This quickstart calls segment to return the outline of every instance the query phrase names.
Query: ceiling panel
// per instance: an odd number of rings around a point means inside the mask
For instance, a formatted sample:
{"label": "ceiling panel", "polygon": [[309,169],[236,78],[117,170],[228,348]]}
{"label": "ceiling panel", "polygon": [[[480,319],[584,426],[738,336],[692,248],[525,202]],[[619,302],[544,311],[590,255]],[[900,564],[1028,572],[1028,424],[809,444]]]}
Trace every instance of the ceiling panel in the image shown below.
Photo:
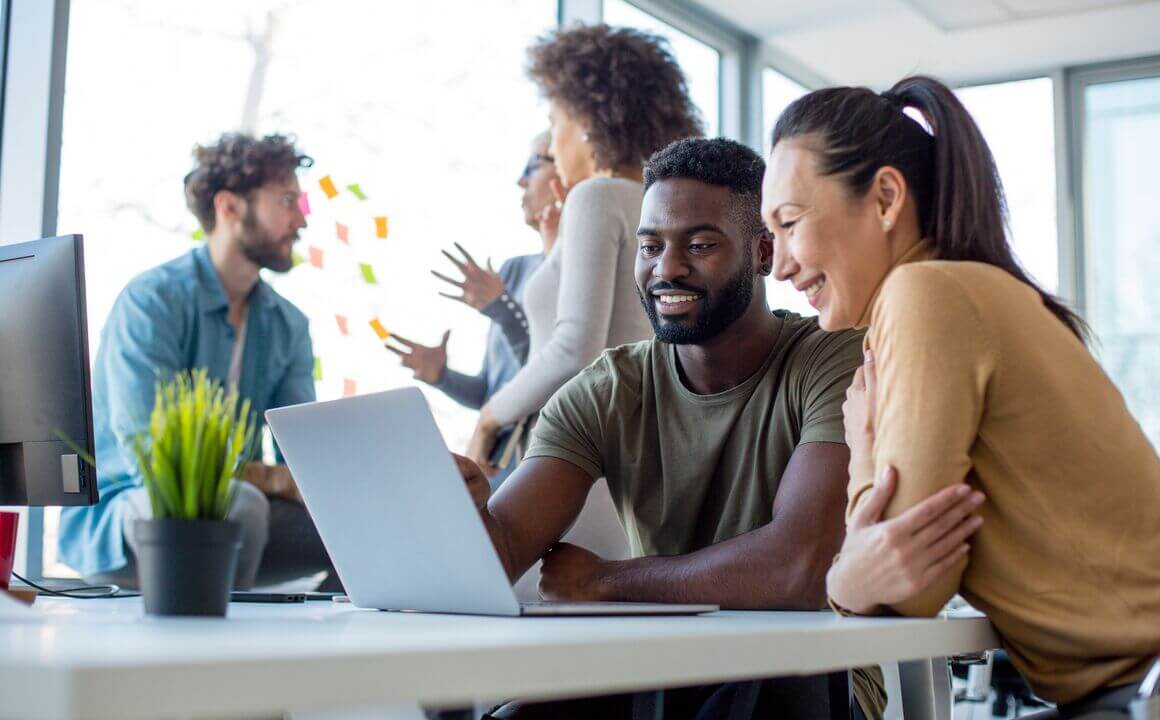
{"label": "ceiling panel", "polygon": [[1108,9],[1120,6],[1146,3],[1150,0],[998,0],[999,3],[1011,11],[1016,17],[1045,17]]}
{"label": "ceiling panel", "polygon": [[912,9],[943,31],[960,29],[1009,21],[1015,17],[1001,3],[994,0],[974,0],[970,2],[948,2],[944,0],[906,0]]}

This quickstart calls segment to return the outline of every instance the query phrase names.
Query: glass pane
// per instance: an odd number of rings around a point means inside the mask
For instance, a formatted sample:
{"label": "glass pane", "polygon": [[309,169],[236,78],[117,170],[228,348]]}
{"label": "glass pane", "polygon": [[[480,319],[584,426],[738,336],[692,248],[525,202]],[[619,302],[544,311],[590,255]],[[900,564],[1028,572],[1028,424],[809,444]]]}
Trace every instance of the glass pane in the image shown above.
{"label": "glass pane", "polygon": [[603,0],[603,18],[608,25],[637,28],[668,39],[673,55],[684,72],[687,80],[690,96],[701,112],[707,136],[716,136],[719,131],[719,77],[720,53],[714,48],[667,24],[623,0]]}
{"label": "glass pane", "polygon": [[1160,263],[1160,177],[1160,142],[1160,77],[1091,85],[1084,91],[1083,206],[1086,270],[1086,301],[1088,318],[1100,338],[1096,349],[1106,370],[1124,393],[1128,405],[1156,447],[1160,447],[1160,409],[1156,384],[1160,373]]}
{"label": "glass pane", "polygon": [[808,93],[809,89],[777,71],[767,67],[763,69],[762,83],[763,117],[763,147],[766,154],[770,152],[770,141],[773,128],[778,118],[784,109],[795,100]]}
{"label": "glass pane", "polygon": [[[763,147],[767,157],[769,153],[772,129],[781,113],[789,104],[810,90],[771,68],[764,68],[763,73],[763,123],[765,130],[763,137]],[[787,309],[805,316],[812,316],[818,314],[807,301],[804,294],[794,289],[791,283],[779,281],[770,276],[766,283],[769,306],[774,309]]]}
{"label": "glass pane", "polygon": [[[460,241],[481,261],[540,251],[540,237],[524,225],[517,182],[533,137],[547,127],[547,110],[524,75],[527,45],[556,25],[556,5],[544,0],[508,0],[503,3],[385,3],[378,0],[339,0],[323,3],[215,0],[192,4],[128,0],[91,0],[71,5],[58,228],[61,233],[80,232],[86,236],[88,306],[93,349],[115,297],[130,278],[195,246],[195,219],[185,208],[182,185],[193,145],[239,127],[296,134],[300,148],[315,158],[315,167],[299,175],[312,209],[297,252],[307,258],[310,246],[322,250],[323,269],[304,264],[270,281],[310,317],[314,349],[321,363],[320,400],[342,396],[350,380],[358,393],[414,384],[410,373],[377,342],[367,320],[378,315],[387,328],[420,342],[436,344],[445,329],[451,329],[449,366],[468,373],[479,370],[488,320],[465,306],[438,296],[443,287],[427,270],[453,270],[438,251]],[[450,447],[464,448],[476,413],[423,386]],[[318,183],[329,174],[342,192],[328,201]],[[376,238],[377,215],[388,216],[388,240]],[[365,283],[358,263],[371,263],[378,285]],[[369,199],[361,202],[345,185],[356,182]],[[338,240],[338,222],[348,227],[348,244]],[[348,319],[349,336],[339,331],[338,315]]]}
{"label": "glass pane", "polygon": [[1057,234],[1053,82],[1049,77],[960,88],[955,92],[978,124],[995,158],[1008,201],[1012,245],[1021,264],[1049,292],[1056,293],[1058,286],[1058,238]]}

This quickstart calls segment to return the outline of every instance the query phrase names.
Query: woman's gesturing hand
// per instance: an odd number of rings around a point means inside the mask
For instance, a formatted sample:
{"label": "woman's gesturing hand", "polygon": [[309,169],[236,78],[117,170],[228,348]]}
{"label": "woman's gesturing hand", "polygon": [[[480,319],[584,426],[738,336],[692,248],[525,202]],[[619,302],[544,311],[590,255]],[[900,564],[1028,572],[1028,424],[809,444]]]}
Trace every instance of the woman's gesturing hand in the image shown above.
{"label": "woman's gesturing hand", "polygon": [[444,250],[443,254],[463,275],[463,280],[457,281],[434,270],[430,271],[435,277],[460,289],[462,294],[457,295],[445,292],[438,293],[444,297],[462,302],[477,310],[482,310],[501,296],[505,291],[505,285],[502,279],[492,267],[489,259],[486,266],[480,266],[468,252],[459,243],[452,243],[463,257],[459,258]]}
{"label": "woman's gesturing hand", "polygon": [[897,486],[897,474],[894,468],[887,468],[872,490],[866,494],[848,523],[846,537],[839,556],[827,575],[827,591],[832,602],[845,610],[858,614],[874,614],[886,606],[909,599],[924,589],[966,555],[969,549],[967,539],[982,525],[982,518],[976,512],[985,499],[983,495],[962,482],[945,488],[892,519],[883,521],[882,515]]}

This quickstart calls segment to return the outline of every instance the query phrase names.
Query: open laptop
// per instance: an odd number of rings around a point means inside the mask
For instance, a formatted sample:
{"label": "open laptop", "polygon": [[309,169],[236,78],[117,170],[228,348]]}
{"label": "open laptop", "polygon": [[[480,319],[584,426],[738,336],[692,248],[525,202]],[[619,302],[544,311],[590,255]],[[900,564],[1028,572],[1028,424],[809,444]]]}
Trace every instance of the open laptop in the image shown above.
{"label": "open laptop", "polygon": [[414,387],[332,401],[311,403],[266,411],[267,420],[353,605],[368,608],[487,615],[688,615],[717,611],[716,605],[632,603],[519,603],[465,484],[439,432],[424,396]]}

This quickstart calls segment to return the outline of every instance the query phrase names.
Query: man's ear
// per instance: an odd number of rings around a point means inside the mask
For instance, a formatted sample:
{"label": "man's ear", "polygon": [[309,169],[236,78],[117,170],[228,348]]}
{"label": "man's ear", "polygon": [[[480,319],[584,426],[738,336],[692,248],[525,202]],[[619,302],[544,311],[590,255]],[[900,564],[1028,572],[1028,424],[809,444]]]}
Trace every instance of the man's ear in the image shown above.
{"label": "man's ear", "polygon": [[216,225],[229,227],[242,222],[246,214],[246,200],[239,195],[229,190],[220,190],[213,196],[213,202],[216,220]]}
{"label": "man's ear", "polygon": [[763,227],[755,238],[754,247],[754,261],[760,275],[767,276],[772,275],[773,269],[773,239],[771,233]]}

